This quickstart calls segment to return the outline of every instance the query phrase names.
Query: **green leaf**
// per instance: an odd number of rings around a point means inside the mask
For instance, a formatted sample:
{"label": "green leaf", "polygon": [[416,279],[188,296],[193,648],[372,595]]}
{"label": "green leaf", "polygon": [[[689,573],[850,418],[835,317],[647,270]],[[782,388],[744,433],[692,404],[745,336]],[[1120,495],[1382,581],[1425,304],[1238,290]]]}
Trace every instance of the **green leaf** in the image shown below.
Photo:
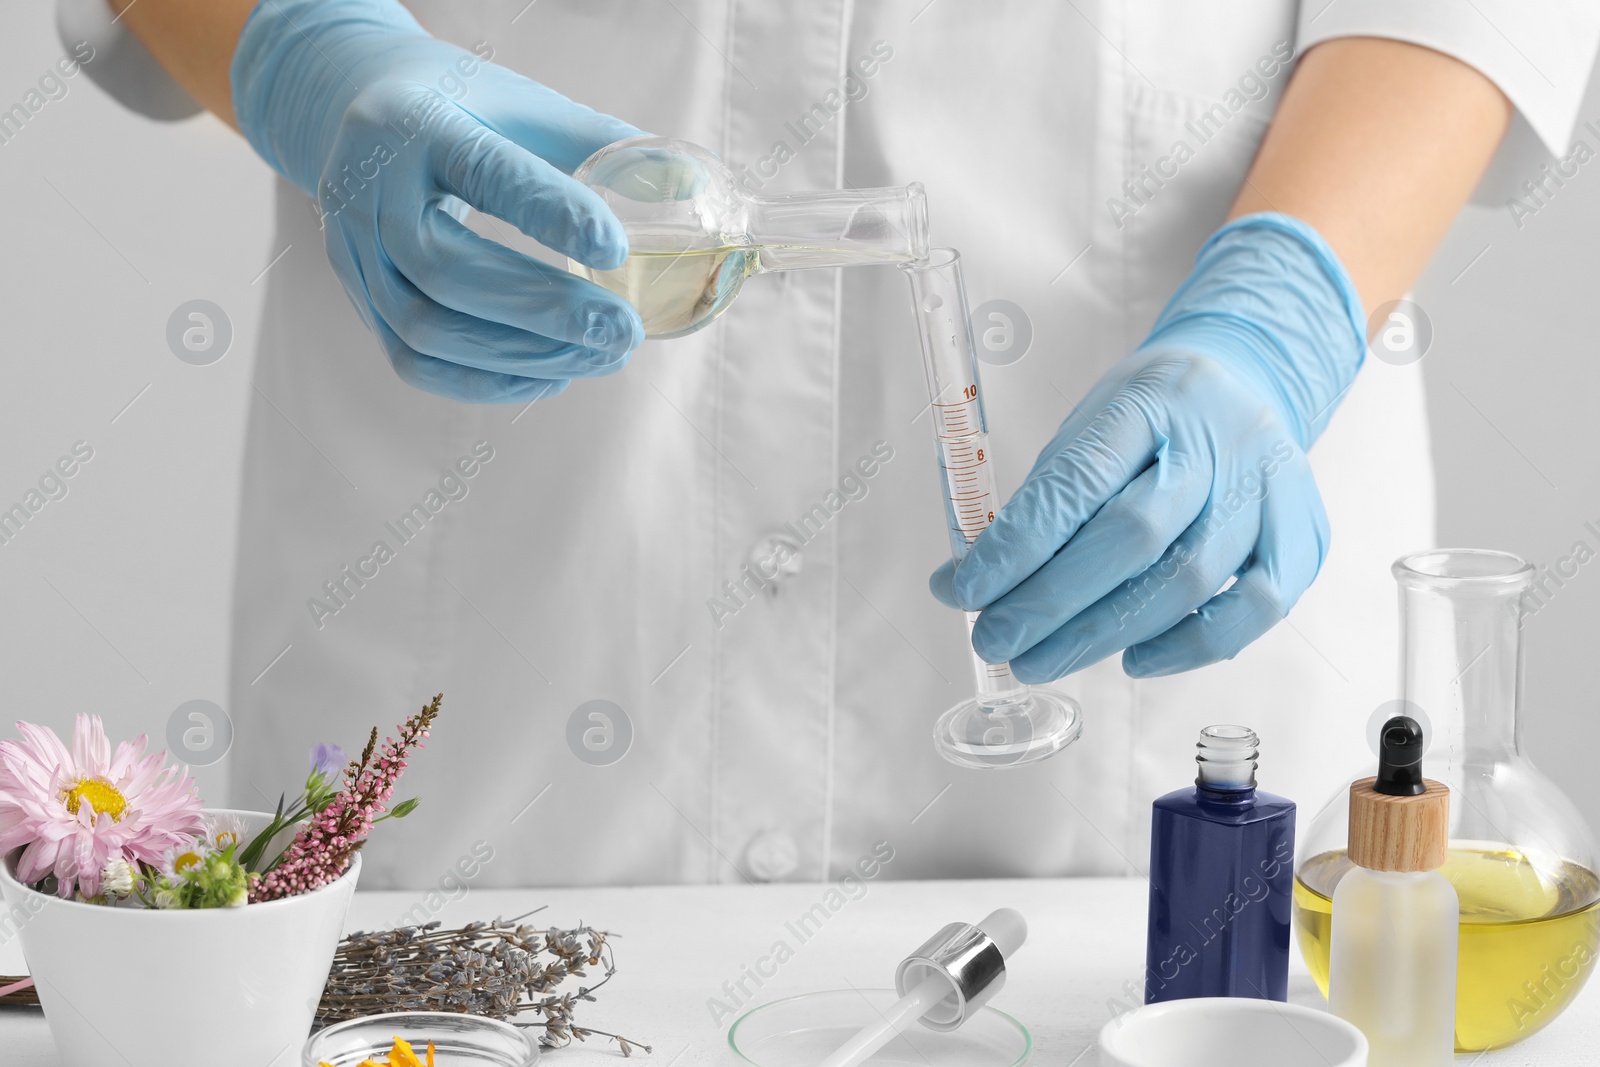
{"label": "green leaf", "polygon": [[286,824],[276,814],[268,825],[253,838],[239,855],[238,861],[247,870],[258,870],[257,865],[271,840]]}
{"label": "green leaf", "polygon": [[403,801],[389,811],[373,820],[374,824],[390,818],[404,818],[415,810],[419,803],[419,798],[412,797]]}

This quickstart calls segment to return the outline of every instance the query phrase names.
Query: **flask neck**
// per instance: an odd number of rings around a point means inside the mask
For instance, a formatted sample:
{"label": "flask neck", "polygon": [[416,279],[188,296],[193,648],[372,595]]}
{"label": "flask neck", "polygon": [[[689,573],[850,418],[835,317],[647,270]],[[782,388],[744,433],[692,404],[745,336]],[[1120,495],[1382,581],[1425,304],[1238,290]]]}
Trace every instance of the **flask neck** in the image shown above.
{"label": "flask neck", "polygon": [[1400,586],[1401,626],[1401,687],[1404,698],[1425,715],[1453,770],[1468,762],[1491,761],[1517,753],[1520,737],[1523,601],[1533,569],[1516,557],[1505,554],[1462,550],[1442,550],[1404,558],[1393,569]]}
{"label": "flask neck", "polygon": [[757,248],[757,271],[771,271],[881,263],[911,263],[928,257],[928,222],[926,198],[920,182],[903,187],[828,191],[750,198],[748,237]]}

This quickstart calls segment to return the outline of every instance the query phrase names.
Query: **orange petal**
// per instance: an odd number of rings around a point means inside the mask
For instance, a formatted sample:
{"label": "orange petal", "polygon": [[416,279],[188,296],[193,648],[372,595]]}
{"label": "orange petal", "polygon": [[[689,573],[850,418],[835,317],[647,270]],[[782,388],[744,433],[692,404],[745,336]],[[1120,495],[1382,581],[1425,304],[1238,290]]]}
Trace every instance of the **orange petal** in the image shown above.
{"label": "orange petal", "polygon": [[435,1044],[430,1040],[427,1045],[426,1062],[426,1067],[435,1067]]}
{"label": "orange petal", "polygon": [[390,1062],[390,1067],[423,1067],[409,1043],[397,1036],[389,1056]]}

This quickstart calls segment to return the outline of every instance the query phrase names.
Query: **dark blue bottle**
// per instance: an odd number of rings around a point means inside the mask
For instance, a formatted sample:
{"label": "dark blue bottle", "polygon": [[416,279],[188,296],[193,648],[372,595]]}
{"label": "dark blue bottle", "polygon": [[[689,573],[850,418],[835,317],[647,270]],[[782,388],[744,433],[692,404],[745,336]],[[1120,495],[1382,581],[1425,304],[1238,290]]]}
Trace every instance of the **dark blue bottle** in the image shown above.
{"label": "dark blue bottle", "polygon": [[1251,730],[1236,726],[1211,726],[1202,731],[1197,758],[1200,770],[1195,786],[1159,797],[1153,804],[1145,1002],[1149,1003],[1199,997],[1246,997],[1286,1001],[1291,929],[1295,808],[1294,802],[1255,789],[1257,738]]}

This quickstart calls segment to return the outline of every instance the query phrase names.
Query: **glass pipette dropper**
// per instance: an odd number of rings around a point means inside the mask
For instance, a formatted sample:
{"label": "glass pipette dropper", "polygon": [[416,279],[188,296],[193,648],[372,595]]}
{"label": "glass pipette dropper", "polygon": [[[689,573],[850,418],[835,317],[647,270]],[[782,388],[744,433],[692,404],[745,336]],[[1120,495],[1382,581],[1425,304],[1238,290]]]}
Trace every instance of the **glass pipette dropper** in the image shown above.
{"label": "glass pipette dropper", "polygon": [[[954,249],[935,248],[926,259],[901,266],[910,281],[926,375],[944,489],[952,556],[959,567],[975,539],[990,525],[999,506],[993,462],[959,255]],[[972,652],[976,696],[945,711],[935,726],[935,747],[948,761],[968,767],[999,768],[1021,765],[1048,758],[1076,740],[1081,730],[1081,712],[1075,700],[1055,688],[1027,686],[1017,681],[1007,664],[989,664]],[[967,612],[969,644],[978,613]]]}
{"label": "glass pipette dropper", "polygon": [[897,990],[905,994],[876,1020],[860,1030],[821,1063],[820,1067],[857,1067],[918,1020],[933,1030],[955,1030],[1004,985],[1005,964],[1026,939],[1027,929],[1023,915],[1010,908],[997,909],[975,926],[957,923],[947,926],[902,962],[896,976]]}

